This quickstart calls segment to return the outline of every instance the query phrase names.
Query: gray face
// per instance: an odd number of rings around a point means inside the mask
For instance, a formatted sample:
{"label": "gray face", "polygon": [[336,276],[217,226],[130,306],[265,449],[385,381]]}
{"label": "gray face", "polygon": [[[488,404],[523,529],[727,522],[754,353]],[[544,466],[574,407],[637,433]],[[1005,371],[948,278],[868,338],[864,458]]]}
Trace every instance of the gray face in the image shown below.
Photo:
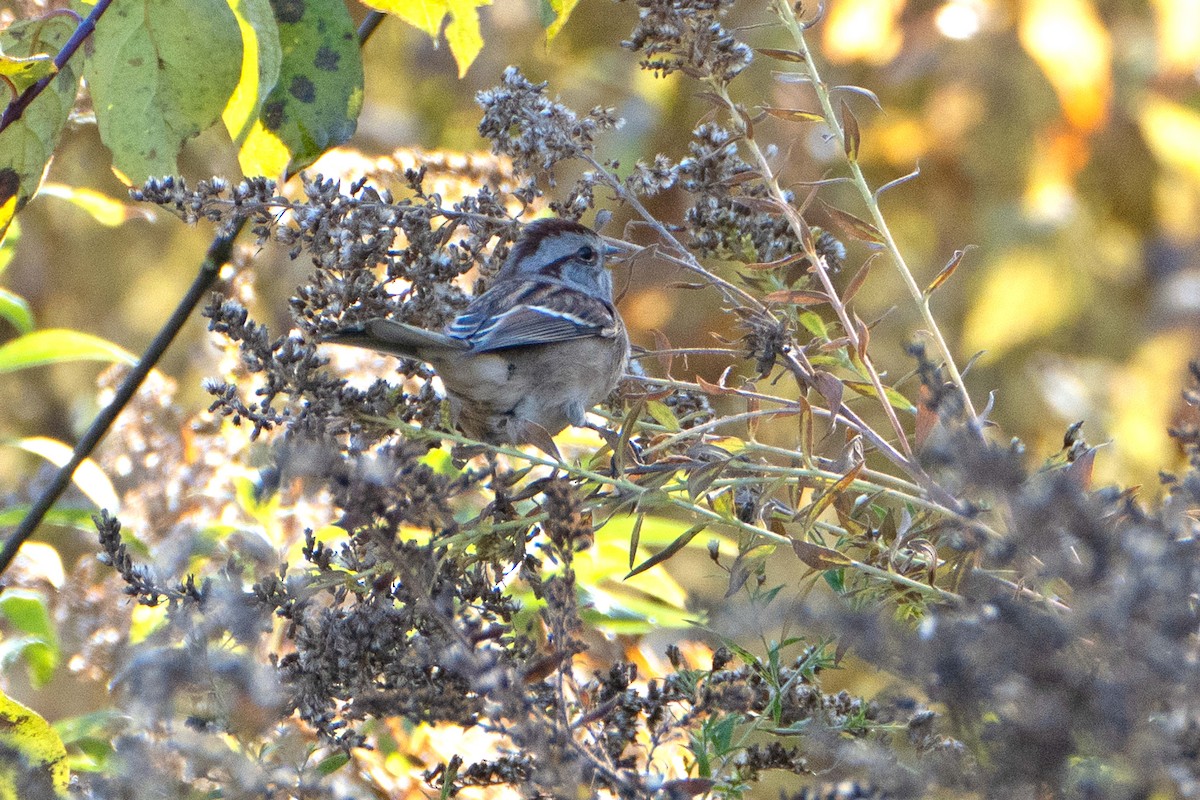
{"label": "gray face", "polygon": [[584,226],[563,220],[547,219],[531,222],[513,249],[501,272],[504,277],[525,278],[541,277],[554,279],[591,296],[597,296],[611,302],[613,289],[611,276],[604,267],[605,245],[598,235]]}

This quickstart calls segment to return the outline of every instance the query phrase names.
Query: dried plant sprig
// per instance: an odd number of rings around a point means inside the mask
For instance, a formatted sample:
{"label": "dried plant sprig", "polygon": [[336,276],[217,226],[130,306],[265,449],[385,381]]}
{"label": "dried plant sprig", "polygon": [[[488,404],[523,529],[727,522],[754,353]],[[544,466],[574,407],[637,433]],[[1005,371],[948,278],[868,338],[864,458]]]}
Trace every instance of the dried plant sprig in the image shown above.
{"label": "dried plant sprig", "polygon": [[931,308],[931,293],[922,291],[895,240],[879,205],[879,193],[871,189],[857,158],[857,143],[850,140],[857,132],[849,133],[845,121],[841,122],[834,107],[829,86],[822,80],[816,61],[805,36],[806,25],[797,18],[795,6],[787,0],[772,0],[772,6],[801,56],[799,68],[806,74],[819,102],[824,123],[832,132],[841,151],[847,154],[846,162],[850,171],[853,186],[857,189],[875,227],[881,236],[892,263],[921,314],[926,330],[934,341],[942,361],[959,393],[963,406],[971,423],[978,426],[979,418],[962,375]]}

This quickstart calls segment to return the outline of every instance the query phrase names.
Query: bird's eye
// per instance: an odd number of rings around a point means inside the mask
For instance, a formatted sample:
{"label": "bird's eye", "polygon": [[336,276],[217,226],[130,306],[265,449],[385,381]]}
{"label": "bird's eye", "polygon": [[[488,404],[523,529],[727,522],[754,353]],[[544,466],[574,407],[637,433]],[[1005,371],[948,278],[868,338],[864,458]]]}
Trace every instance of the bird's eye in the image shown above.
{"label": "bird's eye", "polygon": [[577,257],[584,262],[591,263],[595,262],[597,258],[597,251],[592,247],[588,245],[583,245],[577,252]]}

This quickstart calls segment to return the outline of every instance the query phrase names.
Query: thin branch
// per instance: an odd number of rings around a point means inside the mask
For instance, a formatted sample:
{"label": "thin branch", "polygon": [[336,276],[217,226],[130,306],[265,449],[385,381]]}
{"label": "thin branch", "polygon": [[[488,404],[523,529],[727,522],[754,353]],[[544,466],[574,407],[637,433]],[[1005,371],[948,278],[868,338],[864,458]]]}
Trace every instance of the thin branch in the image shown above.
{"label": "thin branch", "polygon": [[[75,447],[70,460],[59,469],[50,485],[38,496],[28,512],[0,550],[0,576],[6,571],[21,546],[34,532],[50,509],[70,484],[75,471],[90,455],[161,358],[202,298],[206,296],[223,265],[229,261],[234,241],[244,227],[247,218],[243,215],[211,242],[197,275],[189,289],[135,366],[121,383],[112,401],[94,420]],[[56,65],[61,57],[63,63],[78,46],[94,27],[95,21],[112,0],[101,0],[55,59]],[[360,46],[374,31],[383,17],[376,12],[371,12],[356,32]],[[11,106],[5,113],[5,121],[9,116]]]}
{"label": "thin branch", "polygon": [[[516,447],[484,443],[456,433],[422,428],[393,418],[377,417],[365,417],[370,420],[386,424],[412,438],[448,441],[474,447],[482,447],[494,453],[560,471],[569,475],[612,487],[631,496],[639,497],[652,494],[662,502],[706,520],[713,525],[729,527],[754,536],[772,544],[791,547],[794,540],[789,537],[720,513],[714,510],[671,494],[641,486],[621,476],[601,473],[548,456],[521,450]],[[964,599],[956,593],[897,574],[853,559],[848,559],[847,567],[872,576],[919,592],[947,603],[960,604]],[[817,523],[817,527],[842,536],[845,531],[831,524]]]}
{"label": "thin branch", "polygon": [[0,118],[0,133],[22,116],[24,111],[33,101],[58,75],[61,70],[93,31],[97,22],[111,4],[113,0],[99,0],[87,17],[81,21],[72,35],[52,60],[56,69],[30,86],[17,98],[6,107]]}
{"label": "thin branch", "polygon": [[84,460],[88,458],[160,359],[201,300],[206,297],[222,266],[229,260],[234,240],[244,226],[244,218],[226,232],[216,237],[210,245],[199,271],[191,286],[138,362],[122,381],[112,401],[95,418],[75,447],[70,460],[59,469],[50,485],[41,492],[22,521],[5,542],[0,554],[0,574],[6,571],[20,547],[34,532],[46,514],[70,484],[75,471]]}

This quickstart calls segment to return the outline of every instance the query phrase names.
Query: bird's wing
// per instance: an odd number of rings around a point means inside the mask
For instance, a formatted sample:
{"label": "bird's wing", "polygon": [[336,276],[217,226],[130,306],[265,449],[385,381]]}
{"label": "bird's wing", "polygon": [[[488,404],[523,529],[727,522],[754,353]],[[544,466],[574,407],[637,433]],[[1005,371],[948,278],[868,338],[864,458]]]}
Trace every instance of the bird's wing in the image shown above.
{"label": "bird's wing", "polygon": [[516,347],[545,344],[595,336],[611,337],[616,335],[619,326],[613,308],[606,302],[559,284],[536,281],[523,281],[510,284],[498,284],[482,296],[447,328],[447,335],[469,342],[473,352],[488,352]]}

